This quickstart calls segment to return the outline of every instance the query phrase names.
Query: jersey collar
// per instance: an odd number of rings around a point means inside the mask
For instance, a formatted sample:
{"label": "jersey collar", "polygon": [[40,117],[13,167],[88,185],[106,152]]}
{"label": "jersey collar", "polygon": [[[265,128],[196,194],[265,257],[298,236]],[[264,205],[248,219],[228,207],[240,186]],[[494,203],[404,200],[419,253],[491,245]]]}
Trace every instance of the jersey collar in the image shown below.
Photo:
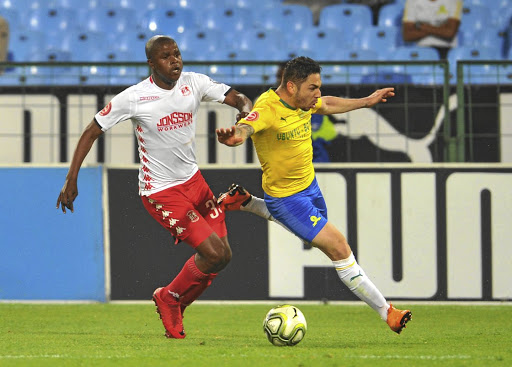
{"label": "jersey collar", "polygon": [[295,111],[296,109],[291,106],[279,97],[276,92],[275,93],[276,88],[270,88],[269,91],[270,91],[274,94],[276,98],[278,98],[280,103],[287,108],[292,110]]}

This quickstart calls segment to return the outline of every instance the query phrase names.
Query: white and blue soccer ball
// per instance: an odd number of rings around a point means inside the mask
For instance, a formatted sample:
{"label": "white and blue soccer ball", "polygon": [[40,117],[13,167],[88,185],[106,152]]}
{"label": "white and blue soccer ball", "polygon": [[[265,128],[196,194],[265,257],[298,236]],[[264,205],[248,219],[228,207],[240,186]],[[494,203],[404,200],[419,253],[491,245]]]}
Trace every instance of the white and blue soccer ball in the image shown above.
{"label": "white and blue soccer ball", "polygon": [[293,346],[298,344],[305,336],[307,328],[307,322],[302,312],[296,307],[292,305],[278,305],[270,310],[265,317],[263,324],[263,329],[269,341],[276,346]]}

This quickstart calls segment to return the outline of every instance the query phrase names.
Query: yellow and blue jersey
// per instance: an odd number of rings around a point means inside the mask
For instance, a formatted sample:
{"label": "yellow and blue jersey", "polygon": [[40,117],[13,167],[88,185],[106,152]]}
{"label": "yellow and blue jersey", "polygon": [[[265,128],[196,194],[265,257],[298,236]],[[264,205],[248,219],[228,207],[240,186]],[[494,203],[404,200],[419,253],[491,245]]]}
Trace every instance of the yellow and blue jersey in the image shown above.
{"label": "yellow and blue jersey", "polygon": [[252,137],[263,172],[262,185],[265,193],[274,197],[287,197],[306,189],[312,182],[315,176],[312,160],[313,152],[311,137],[311,115],[319,109],[322,103],[320,98],[314,108],[306,111],[299,108],[295,109],[282,100],[272,88],[259,97],[250,114],[239,122],[253,127],[255,131]]}

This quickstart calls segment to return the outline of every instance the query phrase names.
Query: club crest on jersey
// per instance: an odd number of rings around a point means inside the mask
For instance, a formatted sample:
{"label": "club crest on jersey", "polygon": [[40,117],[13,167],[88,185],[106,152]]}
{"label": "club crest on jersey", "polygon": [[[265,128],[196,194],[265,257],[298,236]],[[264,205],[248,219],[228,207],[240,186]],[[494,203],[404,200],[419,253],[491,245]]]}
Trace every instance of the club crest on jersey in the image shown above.
{"label": "club crest on jersey", "polygon": [[259,119],[259,113],[257,111],[253,111],[250,113],[245,118],[245,120],[248,121],[255,121]]}
{"label": "club crest on jersey", "polygon": [[184,85],[180,87],[180,90],[183,96],[187,96],[191,94],[191,89],[188,85]]}
{"label": "club crest on jersey", "polygon": [[109,114],[112,108],[112,103],[110,102],[98,113],[102,116],[105,116]]}
{"label": "club crest on jersey", "polygon": [[199,218],[195,211],[191,210],[188,213],[187,211],[187,215],[191,222],[196,222],[200,219]]}

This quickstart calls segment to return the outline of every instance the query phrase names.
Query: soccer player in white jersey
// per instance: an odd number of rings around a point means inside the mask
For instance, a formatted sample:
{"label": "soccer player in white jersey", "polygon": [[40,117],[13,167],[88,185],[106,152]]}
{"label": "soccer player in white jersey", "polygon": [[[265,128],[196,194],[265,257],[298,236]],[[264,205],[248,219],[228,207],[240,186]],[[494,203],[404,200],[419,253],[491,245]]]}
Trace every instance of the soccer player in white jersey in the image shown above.
{"label": "soccer player in white jersey", "polygon": [[151,72],[150,77],[118,94],[97,114],[81,135],[71,162],[64,185],[57,200],[57,206],[66,214],[66,208],[74,212],[73,203],[78,194],[77,177],[83,161],[98,137],[121,121],[131,119],[138,144],[140,160],[139,177],[139,194],[147,211],[178,240],[185,242],[197,251],[186,263],[170,285],[156,289],[152,296],[165,328],[167,338],[185,338],[182,317],[185,308],[198,298],[230,260],[232,254],[227,238],[225,215],[198,168],[195,153],[195,133],[198,109],[201,101],[216,101],[238,109],[237,119],[244,117],[251,111],[252,103],[246,96],[224,84],[214,81],[205,75],[191,72],[182,72],[183,63],[178,45],[172,38],[158,35],[153,37],[147,42],[145,50]]}

